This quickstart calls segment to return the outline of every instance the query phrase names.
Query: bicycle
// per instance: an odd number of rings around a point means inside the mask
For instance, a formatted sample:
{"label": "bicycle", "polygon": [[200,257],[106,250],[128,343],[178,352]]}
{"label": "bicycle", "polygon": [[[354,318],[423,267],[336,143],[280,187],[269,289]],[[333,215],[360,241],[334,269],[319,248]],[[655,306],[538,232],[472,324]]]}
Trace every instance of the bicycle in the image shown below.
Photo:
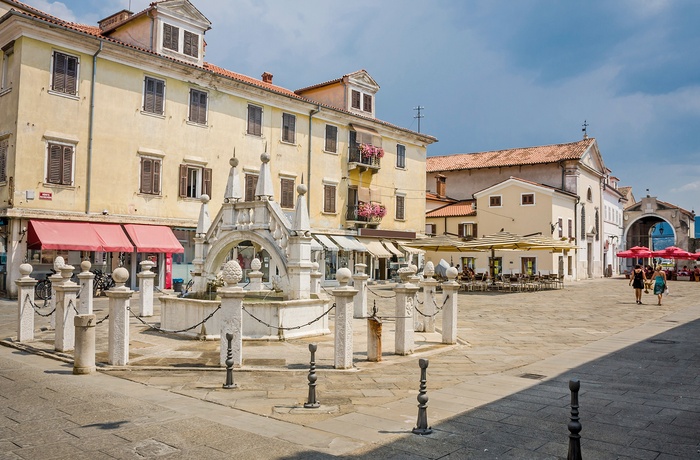
{"label": "bicycle", "polygon": [[115,282],[112,278],[111,274],[106,274],[98,269],[92,270],[92,272],[95,276],[93,283],[93,296],[97,297],[106,291],[115,286]]}
{"label": "bicycle", "polygon": [[[45,279],[39,280],[35,286],[34,291],[35,295],[35,299],[39,299],[45,301],[45,302],[51,299],[52,295],[52,282],[49,276],[57,273],[54,269],[50,269],[52,273],[51,275],[47,275]],[[72,274],[71,281],[77,283],[78,279],[76,274]],[[76,297],[79,298],[80,296],[80,291]]]}

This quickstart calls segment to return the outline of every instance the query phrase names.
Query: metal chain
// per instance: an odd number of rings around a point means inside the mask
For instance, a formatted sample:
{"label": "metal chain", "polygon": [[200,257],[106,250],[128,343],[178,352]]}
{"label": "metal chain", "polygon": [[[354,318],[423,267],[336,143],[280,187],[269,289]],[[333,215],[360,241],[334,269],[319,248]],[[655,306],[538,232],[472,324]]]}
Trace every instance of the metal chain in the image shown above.
{"label": "metal chain", "polygon": [[96,322],[95,324],[98,325],[102,323],[109,318],[109,314],[107,314],[104,318]]}
{"label": "metal chain", "polygon": [[42,307],[38,307],[35,303],[31,301],[30,296],[30,294],[27,294],[25,298],[24,304],[25,306],[28,301],[30,305],[31,305],[37,315],[44,317],[48,317],[52,315],[55,311],[56,310],[55,306],[52,311],[47,314],[42,314],[39,310],[46,307],[48,302],[45,300],[44,304]]}
{"label": "metal chain", "polygon": [[167,330],[146,322],[140,317],[133,312],[129,306],[127,309],[133,317],[143,324],[151,329],[164,333],[180,333],[189,331],[196,328],[204,323],[213,317],[213,315],[221,309],[220,303],[219,306],[204,319],[200,322],[192,326],[185,329],[177,330]]}
{"label": "metal chain", "polygon": [[248,315],[259,323],[269,328],[283,331],[300,329],[303,327],[308,326],[318,321],[328,314],[336,307],[336,303],[332,303],[334,304],[325,312],[316,318],[310,321],[305,324],[292,327],[277,327],[269,324],[258,318],[247,310],[245,307],[242,308]]}
{"label": "metal chain", "polygon": [[394,293],[391,295],[387,296],[381,295],[372,290],[367,284],[366,286],[370,293],[371,293],[378,297],[383,298],[394,298],[396,297],[396,293]]}
{"label": "metal chain", "polygon": [[[442,305],[438,308],[436,303],[435,305],[436,307],[436,311],[432,315],[428,315],[422,312],[416,307],[414,307],[416,311],[417,312],[421,315],[425,317],[434,317],[443,309],[449,298],[449,295],[447,295],[444,300]],[[434,303],[434,298],[433,301]]]}

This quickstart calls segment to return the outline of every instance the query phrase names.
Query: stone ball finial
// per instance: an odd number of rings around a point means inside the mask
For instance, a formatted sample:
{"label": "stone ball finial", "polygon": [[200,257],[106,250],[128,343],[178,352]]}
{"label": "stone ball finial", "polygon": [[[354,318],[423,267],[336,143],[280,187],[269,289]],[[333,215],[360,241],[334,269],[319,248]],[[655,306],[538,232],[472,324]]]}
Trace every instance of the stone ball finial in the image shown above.
{"label": "stone ball finial", "polygon": [[307,186],[304,184],[299,184],[296,188],[299,195],[303,195],[302,196],[306,194],[308,190]]}
{"label": "stone ball finial", "polygon": [[33,270],[33,266],[32,265],[27,263],[24,263],[19,266],[19,271],[22,276],[22,278],[29,278],[29,276]]}
{"label": "stone ball finial", "polygon": [[260,157],[262,163],[267,163],[270,161],[271,157],[269,153],[265,152],[263,152]]}
{"label": "stone ball finial", "polygon": [[432,261],[428,261],[425,265],[424,267],[424,271],[423,272],[426,277],[431,277],[434,275],[435,271],[434,265]]}
{"label": "stone ball finial", "polygon": [[230,166],[235,167],[236,167],[239,165],[239,161],[236,157],[232,157],[229,161]]}
{"label": "stone ball finial", "polygon": [[412,275],[415,275],[418,271],[418,267],[416,265],[413,264],[409,265],[409,269],[410,267],[412,271]]}
{"label": "stone ball finial", "polygon": [[351,271],[347,267],[343,267],[343,268],[338,269],[336,273],[336,279],[340,284],[342,286],[346,286],[352,277],[352,275]]}
{"label": "stone ball finial", "polygon": [[313,262],[312,264],[312,268],[314,272],[318,272],[319,266],[318,262]]}
{"label": "stone ball finial", "polygon": [[202,194],[200,198],[201,202],[203,203],[207,203],[211,200],[210,199],[209,195],[205,194]]}
{"label": "stone ball finial", "polygon": [[410,267],[403,267],[397,270],[397,272],[400,277],[401,281],[405,283],[408,282],[410,276],[412,276],[414,272],[413,271]]}
{"label": "stone ball finial", "polygon": [[255,271],[259,271],[262,266],[261,262],[258,258],[254,258],[251,262],[250,265],[251,269]]}
{"label": "stone ball finial", "polygon": [[89,272],[91,267],[91,263],[87,260],[83,260],[80,265],[82,272]]}
{"label": "stone ball finial", "polygon": [[53,266],[55,271],[60,271],[60,268],[65,265],[65,261],[63,257],[62,256],[58,256],[54,259]]}
{"label": "stone ball finial", "polygon": [[224,264],[222,272],[222,278],[226,285],[227,286],[235,286],[242,279],[243,275],[242,270],[237,260],[231,260],[225,264]]}
{"label": "stone ball finial", "polygon": [[119,267],[112,272],[112,277],[117,287],[123,287],[125,283],[129,277],[129,273],[127,269],[123,267]]}
{"label": "stone ball finial", "polygon": [[458,272],[458,270],[454,267],[448,267],[446,271],[446,277],[451,280],[453,281],[457,278]]}

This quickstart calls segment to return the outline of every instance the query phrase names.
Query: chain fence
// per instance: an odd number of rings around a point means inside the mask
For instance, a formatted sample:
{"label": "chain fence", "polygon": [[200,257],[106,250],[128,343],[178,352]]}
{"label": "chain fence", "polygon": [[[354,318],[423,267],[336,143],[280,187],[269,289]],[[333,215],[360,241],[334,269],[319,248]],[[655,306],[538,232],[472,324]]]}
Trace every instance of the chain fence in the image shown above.
{"label": "chain fence", "polygon": [[243,306],[243,311],[259,323],[269,328],[275,329],[279,331],[297,330],[310,325],[320,320],[327,315],[336,307],[336,303],[332,303],[334,304],[325,312],[316,318],[304,324],[291,327],[280,327],[269,324],[254,315],[250,312]]}
{"label": "chain fence", "polygon": [[23,304],[23,308],[28,302],[34,310],[37,315],[44,317],[49,317],[55,312],[56,308],[54,307],[52,311],[46,314],[42,313],[40,310],[47,307],[49,304],[48,299],[44,300],[44,304],[40,307],[31,300],[30,294],[27,294]]}
{"label": "chain fence", "polygon": [[382,295],[376,292],[371,288],[370,289],[369,285],[365,285],[366,289],[375,296],[381,298],[394,298],[396,297],[396,293],[394,292],[390,295]]}
{"label": "chain fence", "polygon": [[446,295],[442,305],[438,307],[435,301],[434,295],[432,298],[433,302],[433,303],[436,308],[436,310],[433,314],[429,315],[426,314],[420,311],[417,306],[415,308],[416,312],[420,314],[421,316],[426,317],[432,318],[433,317],[440,313],[446,304],[450,296]]}
{"label": "chain fence", "polygon": [[210,319],[221,309],[221,305],[219,304],[216,309],[209,314],[206,318],[190,327],[178,330],[172,330],[164,329],[154,324],[149,323],[144,320],[133,312],[129,306],[127,309],[131,315],[141,323],[149,328],[158,332],[165,333],[180,333],[187,332],[196,328],[204,324]]}

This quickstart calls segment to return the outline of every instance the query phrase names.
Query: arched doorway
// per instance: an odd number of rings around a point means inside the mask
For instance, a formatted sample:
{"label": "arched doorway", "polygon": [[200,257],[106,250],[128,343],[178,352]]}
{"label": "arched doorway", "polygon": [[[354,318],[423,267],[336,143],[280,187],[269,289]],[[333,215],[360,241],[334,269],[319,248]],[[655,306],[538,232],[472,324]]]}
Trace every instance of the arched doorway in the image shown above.
{"label": "arched doorway", "polygon": [[[637,246],[643,246],[654,250],[658,250],[669,245],[675,245],[676,239],[676,235],[672,225],[668,221],[657,215],[653,214],[641,216],[626,228],[625,235],[625,250]],[[660,234],[665,237],[666,241],[671,242],[671,244],[664,243],[664,246],[654,247],[655,236]],[[637,262],[633,259],[627,259],[627,269]]]}

